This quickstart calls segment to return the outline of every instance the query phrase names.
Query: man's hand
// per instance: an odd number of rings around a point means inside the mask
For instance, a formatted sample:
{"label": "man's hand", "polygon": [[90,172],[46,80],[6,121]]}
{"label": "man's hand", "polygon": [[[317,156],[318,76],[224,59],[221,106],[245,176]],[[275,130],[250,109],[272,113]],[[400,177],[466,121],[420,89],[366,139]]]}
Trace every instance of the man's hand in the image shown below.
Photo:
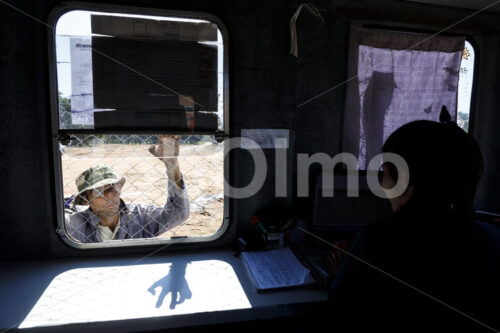
{"label": "man's hand", "polygon": [[149,149],[150,153],[158,158],[168,166],[173,163],[177,163],[177,158],[179,154],[179,145],[180,135],[158,135],[158,147],[152,145]]}
{"label": "man's hand", "polygon": [[158,146],[153,145],[149,148],[149,152],[156,157],[162,161],[165,165],[167,169],[167,173],[168,177],[176,183],[178,187],[182,187],[182,178],[178,163],[179,147],[180,135],[158,135]]}

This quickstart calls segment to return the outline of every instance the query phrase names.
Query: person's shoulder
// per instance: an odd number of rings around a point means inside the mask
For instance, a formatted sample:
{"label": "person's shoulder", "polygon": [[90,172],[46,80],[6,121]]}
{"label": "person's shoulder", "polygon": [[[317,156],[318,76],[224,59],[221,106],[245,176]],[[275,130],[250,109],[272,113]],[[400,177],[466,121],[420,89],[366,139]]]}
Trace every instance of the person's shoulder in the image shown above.
{"label": "person's shoulder", "polygon": [[86,235],[87,225],[89,219],[88,216],[89,208],[86,206],[73,206],[70,208],[66,208],[64,212],[65,212],[65,229],[68,235],[72,238],[78,241],[83,242],[87,242],[88,240]]}
{"label": "person's shoulder", "polygon": [[366,257],[371,257],[376,256],[380,251],[384,251],[387,247],[391,247],[404,232],[401,228],[402,223],[392,216],[391,217],[370,224],[361,229],[356,239],[356,249],[361,256]]}
{"label": "person's shoulder", "polygon": [[65,220],[67,224],[77,224],[82,223],[85,221],[84,217],[88,210],[88,206],[72,206],[71,208],[67,208],[64,210],[65,214]]}
{"label": "person's shoulder", "polygon": [[393,216],[367,225],[362,229],[361,233],[365,235],[369,235],[373,236],[378,235],[386,235],[393,232],[398,229],[401,225],[400,221],[399,221]]}
{"label": "person's shoulder", "polygon": [[82,213],[88,211],[89,209],[89,207],[87,206],[78,205],[74,205],[69,208],[65,208],[65,213],[68,214]]}

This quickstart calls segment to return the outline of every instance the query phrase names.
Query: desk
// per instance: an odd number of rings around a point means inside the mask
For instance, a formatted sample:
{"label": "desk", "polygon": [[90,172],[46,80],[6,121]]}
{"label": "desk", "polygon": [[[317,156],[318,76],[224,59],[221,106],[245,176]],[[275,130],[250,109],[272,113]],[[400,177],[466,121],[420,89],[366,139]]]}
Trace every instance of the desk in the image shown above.
{"label": "desk", "polygon": [[319,289],[292,289],[260,294],[254,289],[240,258],[235,257],[231,251],[220,250],[161,255],[143,259],[139,257],[112,259],[80,259],[11,263],[3,264],[0,270],[0,329],[15,328],[50,327],[51,332],[71,327],[71,331],[85,331],[91,328],[99,328],[107,331],[132,330],[148,330],[195,325],[203,325],[279,317],[299,314],[311,305],[327,301],[327,292]]}

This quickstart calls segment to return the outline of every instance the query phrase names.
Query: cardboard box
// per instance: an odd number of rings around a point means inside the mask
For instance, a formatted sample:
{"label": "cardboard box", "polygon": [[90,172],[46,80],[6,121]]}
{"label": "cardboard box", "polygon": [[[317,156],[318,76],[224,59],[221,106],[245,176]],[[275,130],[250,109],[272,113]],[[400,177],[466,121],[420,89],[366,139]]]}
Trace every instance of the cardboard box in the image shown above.
{"label": "cardboard box", "polygon": [[170,40],[153,40],[122,38],[92,37],[92,66],[94,101],[94,107],[99,109],[170,110],[184,111],[185,107],[180,101],[179,96],[192,96],[194,111],[218,111],[217,56],[218,51],[215,46],[191,42],[185,42]]}
{"label": "cardboard box", "polygon": [[[186,112],[182,111],[167,111],[121,110],[108,112],[94,112],[94,129],[101,129],[131,130],[136,129],[153,129],[188,130],[188,123],[186,119]],[[194,131],[215,131],[218,127],[218,116],[216,113],[194,112]]]}
{"label": "cardboard box", "polygon": [[93,34],[98,34],[117,37],[128,38],[140,38],[170,40],[191,41],[203,42],[210,41],[217,41],[217,34],[218,28],[214,23],[204,22],[192,22],[172,21],[125,17],[98,15],[91,15],[91,30]]}

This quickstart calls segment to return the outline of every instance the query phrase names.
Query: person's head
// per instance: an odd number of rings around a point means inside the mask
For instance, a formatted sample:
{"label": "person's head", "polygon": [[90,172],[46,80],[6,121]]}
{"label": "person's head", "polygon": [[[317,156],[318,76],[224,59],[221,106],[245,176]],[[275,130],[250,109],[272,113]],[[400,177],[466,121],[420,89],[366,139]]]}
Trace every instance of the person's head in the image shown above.
{"label": "person's head", "polygon": [[88,190],[84,193],[84,197],[91,210],[98,215],[113,215],[117,213],[119,209],[120,203],[120,197],[122,185],[119,183],[113,183],[115,184],[108,185],[98,188]]}
{"label": "person's head", "polygon": [[[449,114],[447,121],[442,122],[424,121],[415,121],[402,126],[389,136],[382,148],[382,152],[398,154],[405,160],[409,168],[408,188],[402,196],[391,200],[393,207],[404,204],[409,198],[434,210],[448,210],[455,211],[468,217],[473,213],[473,203],[477,186],[483,171],[483,159],[478,145],[474,138],[449,120]],[[396,168],[390,163],[383,164],[384,176],[383,185],[395,183],[398,176]]]}
{"label": "person's head", "polygon": [[103,165],[96,165],[86,170],[79,175],[75,181],[78,189],[78,193],[73,203],[75,205],[89,205],[91,210],[97,214],[116,214],[118,211],[120,203],[120,196],[122,187],[125,182],[125,178],[119,176],[113,171],[111,167]]}

